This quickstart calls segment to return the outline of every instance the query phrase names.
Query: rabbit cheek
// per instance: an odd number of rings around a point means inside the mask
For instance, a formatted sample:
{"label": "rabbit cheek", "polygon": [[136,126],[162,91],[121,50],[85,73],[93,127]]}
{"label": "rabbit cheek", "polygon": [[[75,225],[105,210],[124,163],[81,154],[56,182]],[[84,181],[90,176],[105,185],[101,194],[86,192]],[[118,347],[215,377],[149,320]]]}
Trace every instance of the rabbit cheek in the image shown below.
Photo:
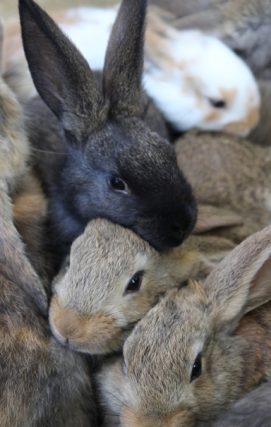
{"label": "rabbit cheek", "polygon": [[57,296],[52,299],[49,316],[51,328],[53,333],[57,340],[73,349],[73,350],[91,354],[101,354],[111,352],[117,350],[121,347],[123,339],[123,334],[121,329],[117,326],[116,322],[113,318],[106,314],[82,315],[71,309],[63,307],[60,303]]}
{"label": "rabbit cheek", "polygon": [[259,109],[258,107],[254,107],[254,108],[250,110],[247,116],[241,121],[234,122],[226,126],[225,125],[224,131],[230,134],[242,136],[247,136],[251,129],[253,129],[257,124],[259,120],[260,114]]}

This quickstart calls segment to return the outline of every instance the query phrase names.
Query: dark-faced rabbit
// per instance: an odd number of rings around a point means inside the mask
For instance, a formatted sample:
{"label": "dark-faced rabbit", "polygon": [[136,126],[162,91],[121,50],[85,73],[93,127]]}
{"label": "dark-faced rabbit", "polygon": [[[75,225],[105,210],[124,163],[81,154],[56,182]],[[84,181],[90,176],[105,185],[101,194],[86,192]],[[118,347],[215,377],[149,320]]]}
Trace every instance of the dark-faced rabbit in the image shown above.
{"label": "dark-faced rabbit", "polygon": [[20,0],[20,11],[24,48],[35,85],[40,95],[52,111],[40,100],[33,102],[29,111],[28,128],[32,143],[36,149],[35,158],[51,199],[49,208],[52,227],[52,234],[60,253],[66,253],[73,239],[81,233],[89,220],[96,217],[104,217],[132,229],[159,250],[180,244],[191,231],[195,223],[196,209],[191,189],[178,167],[173,147],[146,126],[143,122],[141,80],[143,61],[143,47],[146,0],[123,0],[110,37],[103,75],[103,92],[99,89],[90,68],[79,52],[43,10],[31,0]]}

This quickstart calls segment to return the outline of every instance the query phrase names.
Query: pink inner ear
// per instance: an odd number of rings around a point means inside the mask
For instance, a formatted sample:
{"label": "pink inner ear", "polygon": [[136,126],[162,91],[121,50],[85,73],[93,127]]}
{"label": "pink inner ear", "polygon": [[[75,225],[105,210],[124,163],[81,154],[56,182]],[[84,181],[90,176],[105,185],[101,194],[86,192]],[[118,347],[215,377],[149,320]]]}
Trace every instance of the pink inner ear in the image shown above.
{"label": "pink inner ear", "polygon": [[255,276],[251,284],[249,295],[248,302],[246,306],[246,312],[250,311],[259,306],[264,304],[270,300],[271,300],[271,254],[269,259],[264,263]]}

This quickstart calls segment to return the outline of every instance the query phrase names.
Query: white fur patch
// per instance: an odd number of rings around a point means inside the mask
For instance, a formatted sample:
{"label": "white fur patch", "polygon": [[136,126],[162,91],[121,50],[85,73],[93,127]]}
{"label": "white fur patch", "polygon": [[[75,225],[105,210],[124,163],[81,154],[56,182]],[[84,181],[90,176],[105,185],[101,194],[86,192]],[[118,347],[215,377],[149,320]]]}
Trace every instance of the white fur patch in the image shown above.
{"label": "white fur patch", "polygon": [[[165,35],[156,34],[156,39],[160,37],[163,48],[158,54],[151,44],[147,46],[147,55],[145,59],[144,85],[147,92],[153,99],[157,106],[177,130],[187,130],[193,128],[198,128],[208,130],[224,130],[241,135],[246,135],[256,125],[260,106],[260,96],[256,81],[248,66],[238,56],[219,40],[196,30],[184,31],[178,31],[170,27],[166,27]],[[103,67],[108,40],[117,11],[117,7],[107,8],[84,8],[70,9],[67,13],[67,22],[60,25],[86,58],[92,69],[100,71]],[[217,108],[212,105],[210,99],[226,101],[225,108]]]}

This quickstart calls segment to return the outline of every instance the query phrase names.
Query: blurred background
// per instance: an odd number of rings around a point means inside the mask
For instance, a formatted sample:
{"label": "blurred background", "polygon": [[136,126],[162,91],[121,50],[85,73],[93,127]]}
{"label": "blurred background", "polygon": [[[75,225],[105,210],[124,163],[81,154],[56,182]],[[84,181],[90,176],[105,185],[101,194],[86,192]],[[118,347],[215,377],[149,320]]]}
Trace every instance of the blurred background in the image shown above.
{"label": "blurred background", "polygon": [[[110,5],[118,3],[118,0],[38,0],[38,4],[45,8],[47,11],[54,10],[59,10],[68,8],[70,6],[90,5],[101,6]],[[12,17],[17,15],[17,7],[18,3],[17,0],[0,0],[0,16],[6,18]]]}

